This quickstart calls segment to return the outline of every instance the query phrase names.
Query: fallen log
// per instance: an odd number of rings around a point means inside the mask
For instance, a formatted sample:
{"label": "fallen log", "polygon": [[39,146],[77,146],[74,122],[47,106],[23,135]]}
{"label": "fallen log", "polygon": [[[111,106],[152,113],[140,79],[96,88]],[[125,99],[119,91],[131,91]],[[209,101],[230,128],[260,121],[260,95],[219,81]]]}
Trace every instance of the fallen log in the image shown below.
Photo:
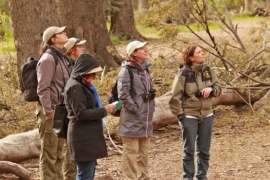
{"label": "fallen log", "polygon": [[[153,122],[154,130],[161,128],[170,124],[177,124],[178,120],[175,115],[172,114],[169,107],[169,101],[171,97],[172,93],[170,91],[165,94],[155,99],[155,111],[153,119]],[[240,97],[233,89],[222,88],[222,94],[218,97],[216,97],[212,98],[213,106],[224,105],[243,105],[247,103],[245,102],[248,102],[252,104],[256,102],[261,99],[263,93],[261,94],[252,92],[249,101],[246,94],[244,97]]]}
{"label": "fallen log", "polygon": [[40,153],[40,143],[38,131],[37,129],[23,133],[17,134],[13,134],[1,139],[0,142],[0,161],[4,161],[19,162],[25,160],[34,158],[38,158]]}
{"label": "fallen log", "polygon": [[21,178],[19,179],[26,180],[30,180],[31,173],[26,169],[20,165],[18,164],[7,161],[0,161],[0,173],[11,173],[19,177]]}

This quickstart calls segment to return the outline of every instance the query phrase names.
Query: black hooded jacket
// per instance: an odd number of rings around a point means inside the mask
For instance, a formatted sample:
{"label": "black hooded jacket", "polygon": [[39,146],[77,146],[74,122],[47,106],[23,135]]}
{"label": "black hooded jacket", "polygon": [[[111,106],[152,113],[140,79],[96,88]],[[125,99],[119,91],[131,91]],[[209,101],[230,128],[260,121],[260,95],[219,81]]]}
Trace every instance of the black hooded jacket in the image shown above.
{"label": "black hooded jacket", "polygon": [[70,78],[67,83],[65,89],[65,93],[64,97],[66,106],[68,111],[68,117],[70,121],[68,128],[68,135],[67,140],[72,162],[73,161],[80,162],[93,160],[107,156],[107,151],[103,131],[102,119],[107,115],[106,109],[104,107],[98,108],[95,98],[93,94],[83,81],[81,76],[91,70],[100,66],[98,62],[95,58],[88,54],[82,54],[76,62]]}

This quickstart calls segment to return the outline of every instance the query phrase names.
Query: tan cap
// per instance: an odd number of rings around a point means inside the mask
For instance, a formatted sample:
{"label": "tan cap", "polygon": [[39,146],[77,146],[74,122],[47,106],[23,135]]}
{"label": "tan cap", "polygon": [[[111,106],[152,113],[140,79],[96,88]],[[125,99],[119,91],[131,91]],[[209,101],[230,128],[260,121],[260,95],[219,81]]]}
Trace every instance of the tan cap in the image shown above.
{"label": "tan cap", "polygon": [[71,37],[73,38],[69,38],[68,42],[63,46],[65,47],[67,52],[71,50],[75,45],[81,45],[85,43],[87,41],[85,40],[81,40],[77,38]]}
{"label": "tan cap", "polygon": [[134,50],[142,47],[146,45],[148,42],[141,42],[136,40],[131,42],[127,45],[127,55],[128,57],[132,54]]}
{"label": "tan cap", "polygon": [[50,26],[52,27],[48,27],[43,33],[43,43],[46,44],[47,44],[47,43],[55,34],[63,32],[65,30],[66,26],[60,27],[54,26]]}

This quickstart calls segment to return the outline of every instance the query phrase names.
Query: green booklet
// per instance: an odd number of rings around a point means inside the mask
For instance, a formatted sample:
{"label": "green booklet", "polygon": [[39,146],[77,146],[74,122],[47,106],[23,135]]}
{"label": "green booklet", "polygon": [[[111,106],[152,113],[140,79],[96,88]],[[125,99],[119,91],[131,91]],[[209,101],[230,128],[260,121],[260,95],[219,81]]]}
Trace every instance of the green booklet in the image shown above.
{"label": "green booklet", "polygon": [[122,108],[123,104],[121,99],[120,101],[116,101],[111,104],[115,104],[114,112],[115,111],[116,111]]}

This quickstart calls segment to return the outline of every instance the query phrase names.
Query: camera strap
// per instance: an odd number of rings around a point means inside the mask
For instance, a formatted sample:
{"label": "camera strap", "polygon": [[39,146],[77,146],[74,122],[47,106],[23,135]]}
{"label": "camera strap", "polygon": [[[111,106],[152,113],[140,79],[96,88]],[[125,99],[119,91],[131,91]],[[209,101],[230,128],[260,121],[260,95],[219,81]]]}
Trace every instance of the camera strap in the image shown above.
{"label": "camera strap", "polygon": [[140,74],[138,72],[138,74],[143,85],[146,91],[148,92],[148,90],[145,85]]}

